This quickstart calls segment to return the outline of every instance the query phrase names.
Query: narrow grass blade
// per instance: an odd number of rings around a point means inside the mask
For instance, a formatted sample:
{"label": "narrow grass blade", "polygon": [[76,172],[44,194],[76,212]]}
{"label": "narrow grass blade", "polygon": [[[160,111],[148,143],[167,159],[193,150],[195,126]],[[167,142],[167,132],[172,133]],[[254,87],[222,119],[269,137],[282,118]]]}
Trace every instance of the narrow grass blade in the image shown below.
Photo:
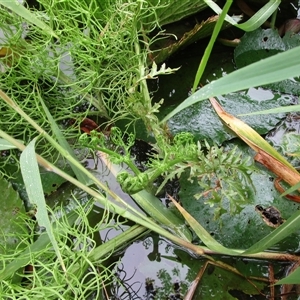
{"label": "narrow grass blade", "polygon": [[144,190],[132,195],[131,196],[139,206],[155,220],[173,232],[178,236],[182,238],[187,241],[192,242],[192,236],[190,230],[186,227],[185,222],[173,213],[173,212],[163,205],[161,201],[156,197]]}
{"label": "narrow grass blade", "polygon": [[300,227],[300,211],[297,211],[284,223],[277,228],[271,233],[253,245],[245,251],[244,250],[243,255],[246,254],[252,254],[256,253],[261,252],[269,248],[299,229]]}
{"label": "narrow grass blade", "polygon": [[206,85],[198,91],[189,97],[178,106],[162,120],[163,123],[182,110],[198,102],[215,96],[222,95],[245,89],[252,87],[259,86],[279,81],[300,75],[300,54],[299,56],[300,47],[297,47],[282,53],[280,53],[268,58],[254,63],[231,73],[221,78]]}
{"label": "narrow grass blade", "polygon": [[[61,147],[63,147],[74,159],[80,163],[77,158],[74,152],[60,130],[52,116],[49,111],[42,98],[40,96],[39,98],[44,110],[50,123],[51,127],[52,130],[55,135],[57,140]],[[91,181],[87,176],[72,163],[70,161],[70,165],[78,180],[84,184],[88,185]]]}
{"label": "narrow grass blade", "polygon": [[193,85],[192,93],[193,92],[194,93],[197,87],[198,86],[202,76],[205,69],[213,48],[213,47],[224,22],[224,19],[232,3],[232,0],[227,0],[223,9],[219,17],[215,26],[208,45],[207,46],[198,68]]}
{"label": "narrow grass blade", "polygon": [[16,14],[23,18],[30,23],[40,28],[46,33],[58,39],[58,37],[55,33],[48,25],[38,18],[37,19],[36,15],[31,12],[27,9],[17,0],[0,0],[0,5],[4,6],[12,11]]}
{"label": "narrow grass blade", "polygon": [[22,153],[20,159],[20,163],[21,171],[28,196],[29,199],[32,204],[36,205],[37,211],[36,216],[39,226],[45,227],[47,233],[54,249],[64,271],[66,271],[65,267],[58,245],[54,236],[51,223],[49,219],[46,205],[42,185],[38,165],[36,158],[35,149],[35,138],[28,145]]}
{"label": "narrow grass blade", "polygon": [[300,182],[297,183],[297,184],[293,186],[288,189],[282,194],[281,195],[282,197],[292,193],[292,192],[296,191],[300,189]]}
{"label": "narrow grass blade", "polygon": [[300,111],[300,105],[294,105],[290,106],[285,106],[272,109],[260,111],[255,112],[251,113],[244,114],[238,115],[241,116],[255,115],[266,114],[272,114],[281,113],[296,112]]}

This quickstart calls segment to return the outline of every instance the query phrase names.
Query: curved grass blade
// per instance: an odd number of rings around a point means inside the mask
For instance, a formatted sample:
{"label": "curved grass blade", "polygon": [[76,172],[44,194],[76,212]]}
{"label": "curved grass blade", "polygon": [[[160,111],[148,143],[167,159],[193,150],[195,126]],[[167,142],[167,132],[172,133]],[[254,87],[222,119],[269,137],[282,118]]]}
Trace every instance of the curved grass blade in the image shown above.
{"label": "curved grass blade", "polygon": [[38,165],[36,158],[35,149],[35,138],[28,145],[22,153],[20,159],[20,165],[21,171],[28,196],[31,203],[36,206],[37,210],[36,216],[39,226],[45,227],[47,233],[54,249],[64,271],[66,270],[59,248],[56,240],[54,236],[52,226],[48,216],[48,213],[45,201],[41,180]]}
{"label": "curved grass blade", "polygon": [[[272,0],[267,3],[247,21],[241,24],[239,24],[231,17],[227,15],[225,19],[226,21],[235,26],[245,31],[252,31],[256,29],[262,25],[275,11],[278,7],[281,2],[280,0]],[[221,14],[222,10],[214,1],[210,0],[206,0],[205,3],[213,10],[218,14]]]}
{"label": "curved grass blade", "polygon": [[299,56],[300,47],[297,47],[282,53],[280,53],[266,59],[259,61],[247,66],[208,84],[192,95],[185,100],[163,119],[163,123],[182,110],[196,103],[214,96],[222,95],[245,89],[252,87],[259,86],[279,81],[300,75],[300,54]]}
{"label": "curved grass blade", "polygon": [[16,14],[23,18],[30,23],[40,28],[46,33],[58,39],[60,39],[59,38],[51,28],[45,23],[38,18],[21,4],[18,0],[0,0],[0,5],[4,6],[12,11]]}
{"label": "curved grass blade", "polygon": [[173,203],[183,216],[187,222],[195,232],[196,234],[207,247],[211,250],[220,253],[230,255],[240,255],[241,253],[240,251],[229,249],[225,247],[218,242],[202,227],[200,223],[196,220],[180,205],[177,202],[174,198],[169,195],[169,197],[172,201]]}
{"label": "curved grass blade", "polygon": [[[5,280],[13,276],[15,272],[22,268],[28,264],[29,264],[32,259],[32,256],[37,254],[39,252],[44,250],[48,246],[50,242],[48,234],[44,231],[38,238],[35,242],[28,246],[25,250],[21,252],[18,258],[13,260],[13,261],[6,265],[0,273],[0,280]],[[70,226],[72,226],[78,217],[78,213],[77,215],[76,212],[72,211],[66,215],[66,219],[67,219]],[[59,219],[55,222],[59,222],[60,220]],[[54,228],[56,225],[56,223],[54,223]]]}
{"label": "curved grass blade", "polygon": [[289,284],[299,284],[300,282],[300,268],[298,267],[297,269],[286,277],[282,279],[277,282],[276,281],[276,285]]}

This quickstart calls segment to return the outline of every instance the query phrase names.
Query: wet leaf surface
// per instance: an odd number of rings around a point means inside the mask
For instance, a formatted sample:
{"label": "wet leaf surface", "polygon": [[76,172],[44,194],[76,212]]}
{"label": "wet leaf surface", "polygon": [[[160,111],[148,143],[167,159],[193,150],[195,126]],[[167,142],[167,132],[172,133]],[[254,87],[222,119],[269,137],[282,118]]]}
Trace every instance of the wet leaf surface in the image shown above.
{"label": "wet leaf surface", "polygon": [[246,33],[241,39],[240,44],[235,48],[234,57],[236,65],[239,69],[243,67],[257,61],[271,56],[285,50],[285,45],[281,38],[276,30],[268,29],[266,30],[258,29],[251,32]]}
{"label": "wet leaf surface", "polygon": [[[171,119],[168,124],[172,134],[176,134],[183,131],[187,131],[193,133],[196,139],[201,140],[206,139],[221,145],[225,141],[235,137],[222,123],[211,107],[210,103],[207,101],[203,101],[185,109],[173,117]],[[289,95],[283,95],[265,90],[252,88],[245,92],[235,93],[229,95],[217,97],[222,107],[229,113],[235,116],[244,113],[258,111],[264,109],[276,108],[279,105],[288,105],[292,103],[293,97]],[[259,133],[261,134],[265,134],[275,127],[286,114],[274,114],[272,115],[248,116],[240,119],[245,122]]]}

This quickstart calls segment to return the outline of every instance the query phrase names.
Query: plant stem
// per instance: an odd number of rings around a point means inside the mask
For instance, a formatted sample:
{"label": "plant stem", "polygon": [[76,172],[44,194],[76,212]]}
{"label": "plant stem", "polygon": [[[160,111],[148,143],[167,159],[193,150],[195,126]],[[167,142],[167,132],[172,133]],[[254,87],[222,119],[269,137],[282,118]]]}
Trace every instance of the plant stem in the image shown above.
{"label": "plant stem", "polygon": [[271,19],[271,23],[270,24],[272,29],[275,29],[275,24],[278,10],[277,8],[272,15]]}

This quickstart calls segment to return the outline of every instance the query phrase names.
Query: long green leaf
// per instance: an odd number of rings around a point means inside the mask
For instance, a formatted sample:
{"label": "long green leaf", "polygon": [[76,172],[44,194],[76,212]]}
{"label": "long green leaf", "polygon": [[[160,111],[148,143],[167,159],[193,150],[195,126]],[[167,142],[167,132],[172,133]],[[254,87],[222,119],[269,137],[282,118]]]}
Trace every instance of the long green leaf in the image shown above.
{"label": "long green leaf", "polygon": [[206,48],[203,56],[199,65],[195,78],[192,91],[194,93],[196,90],[197,86],[198,86],[202,76],[205,69],[210,56],[214,45],[220,31],[224,22],[224,19],[232,3],[232,0],[227,0],[214,28],[214,29],[209,42]]}
{"label": "long green leaf", "polygon": [[48,213],[45,201],[41,180],[38,165],[36,158],[35,149],[35,138],[28,145],[22,153],[20,159],[20,165],[21,171],[28,196],[29,199],[32,204],[36,205],[37,209],[36,218],[38,222],[39,226],[45,227],[47,233],[54,249],[64,271],[66,271],[64,263],[56,240],[54,236],[52,226],[48,216]]}
{"label": "long green leaf", "polygon": [[285,106],[272,109],[260,111],[254,112],[253,113],[241,114],[238,116],[258,115],[261,114],[270,114],[283,113],[292,112],[296,112],[300,111],[300,105],[294,105],[290,106]]}
{"label": "long green leaf", "polygon": [[251,254],[264,251],[288,236],[300,228],[300,211],[296,211],[284,224],[277,228],[271,233],[256,243],[246,250],[243,254]]}
{"label": "long green leaf", "polygon": [[0,0],[0,5],[4,6],[23,18],[30,23],[42,29],[45,33],[49,34],[58,39],[59,38],[55,33],[48,25],[38,18],[21,4],[18,0]]}
{"label": "long green leaf", "polygon": [[4,139],[1,138],[0,141],[0,151],[12,149],[18,148],[17,147],[13,145]]}
{"label": "long green leaf", "polygon": [[198,102],[215,96],[222,95],[256,86],[260,86],[271,83],[298,76],[300,75],[300,54],[299,56],[300,47],[297,47],[282,53],[280,53],[266,59],[259,61],[247,66],[208,84],[189,97],[178,106],[162,120],[163,123],[182,110]]}

